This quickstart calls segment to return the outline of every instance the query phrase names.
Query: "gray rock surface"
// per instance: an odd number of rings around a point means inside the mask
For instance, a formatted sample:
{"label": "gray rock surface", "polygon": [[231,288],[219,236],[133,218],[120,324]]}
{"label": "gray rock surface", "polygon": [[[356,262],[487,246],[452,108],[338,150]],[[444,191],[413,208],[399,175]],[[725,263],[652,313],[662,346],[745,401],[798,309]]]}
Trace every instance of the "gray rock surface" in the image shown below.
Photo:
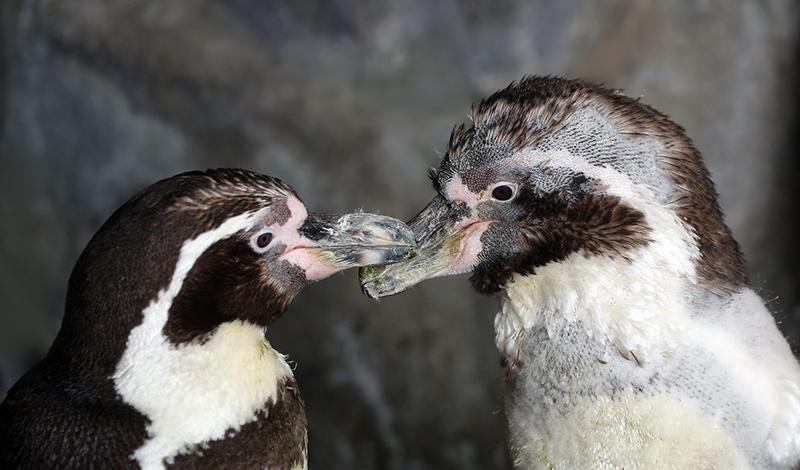
{"label": "gray rock surface", "polygon": [[[527,73],[556,74],[597,80],[639,96],[685,126],[705,156],[717,182],[727,217],[748,257],[753,281],[770,300],[783,329],[796,342],[800,336],[798,189],[798,48],[800,7],[795,0],[666,2],[582,2],[402,1],[383,4],[345,0],[311,2],[87,0],[5,0],[0,7],[0,291],[0,394],[49,346],[61,319],[67,276],[82,247],[111,211],[137,190],[158,179],[196,167],[240,166],[279,176],[294,186],[313,209],[336,210],[358,208],[408,219],[433,194],[423,171],[437,162],[453,124],[464,119],[471,102]],[[465,469],[508,468],[499,398],[502,386],[493,336],[494,301],[473,295],[462,277],[432,281],[404,295],[374,303],[361,296],[352,272],[308,288],[269,335],[274,345],[298,363],[296,373],[308,404],[312,468]]]}

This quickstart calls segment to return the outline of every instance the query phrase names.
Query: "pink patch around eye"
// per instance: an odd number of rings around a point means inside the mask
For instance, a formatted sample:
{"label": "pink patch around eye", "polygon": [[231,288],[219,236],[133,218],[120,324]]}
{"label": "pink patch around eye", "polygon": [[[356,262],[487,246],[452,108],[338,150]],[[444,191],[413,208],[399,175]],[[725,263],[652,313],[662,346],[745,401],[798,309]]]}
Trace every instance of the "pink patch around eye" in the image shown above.
{"label": "pink patch around eye", "polygon": [[297,230],[305,221],[308,215],[307,211],[303,203],[293,196],[289,196],[287,200],[287,206],[289,209],[291,214],[289,220],[284,225],[289,228]]}
{"label": "pink patch around eye", "polygon": [[270,228],[276,241],[286,246],[286,252],[294,248],[303,244],[302,238],[297,231],[305,221],[308,215],[305,206],[295,197],[289,196],[286,202],[287,206],[290,211],[290,217],[284,224],[273,224]]}
{"label": "pink patch around eye", "polygon": [[450,201],[461,201],[466,203],[470,207],[474,207],[479,202],[479,195],[469,190],[467,186],[463,182],[461,178],[458,174],[455,174],[452,179],[449,180],[445,186],[444,190],[447,197]]}
{"label": "pink patch around eye", "polygon": [[288,196],[287,205],[291,213],[289,219],[281,226],[275,226],[275,234],[287,246],[281,258],[297,266],[303,270],[307,280],[312,281],[324,279],[339,271],[338,269],[328,266],[321,261],[318,257],[305,247],[313,244],[311,241],[301,236],[298,231],[308,217],[307,211],[303,203],[293,196]]}

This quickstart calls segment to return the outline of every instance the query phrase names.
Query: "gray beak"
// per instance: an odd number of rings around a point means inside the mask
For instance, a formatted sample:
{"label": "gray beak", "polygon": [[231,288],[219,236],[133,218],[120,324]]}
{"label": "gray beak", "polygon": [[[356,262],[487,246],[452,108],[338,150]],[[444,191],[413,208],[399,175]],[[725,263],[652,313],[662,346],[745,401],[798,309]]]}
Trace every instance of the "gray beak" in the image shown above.
{"label": "gray beak", "polygon": [[312,242],[308,249],[324,264],[337,269],[391,263],[405,259],[414,253],[415,246],[414,235],[411,229],[402,221],[388,217],[365,213],[333,214],[317,214],[311,213],[300,228],[300,234]]}
{"label": "gray beak", "polygon": [[414,232],[417,244],[417,252],[415,257],[392,265],[362,268],[359,273],[361,288],[366,295],[372,298],[378,298],[398,294],[419,283],[436,275],[449,266],[458,255],[465,232],[455,225],[468,214],[465,204],[448,204],[441,196],[437,196],[418,214],[408,224]]}

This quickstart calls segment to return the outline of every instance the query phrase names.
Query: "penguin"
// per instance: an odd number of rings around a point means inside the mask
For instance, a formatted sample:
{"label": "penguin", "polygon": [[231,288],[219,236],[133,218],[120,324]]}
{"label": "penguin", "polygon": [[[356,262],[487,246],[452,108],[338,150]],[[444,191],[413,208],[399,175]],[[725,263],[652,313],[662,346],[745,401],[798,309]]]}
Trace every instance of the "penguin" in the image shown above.
{"label": "penguin", "polygon": [[0,468],[249,468],[294,469],[307,467],[306,420],[303,401],[287,359],[271,347],[264,334],[305,285],[350,267],[397,261],[413,252],[413,232],[399,220],[365,213],[330,215],[309,213],[294,190],[279,179],[240,169],[218,169],[184,173],[155,183],[125,203],[99,229],[80,256],[70,276],[63,323],[47,356],[12,387],[0,406]]}
{"label": "penguin", "polygon": [[568,469],[790,469],[800,463],[800,367],[762,299],[747,284],[744,259],[719,206],[715,187],[697,149],[681,128],[662,113],[615,90],[578,80],[530,75],[473,105],[470,124],[455,126],[441,164],[429,173],[437,196],[409,222],[417,241],[417,257],[384,267],[361,268],[362,290],[376,298],[398,293],[428,278],[471,272],[470,282],[477,292],[499,297],[500,310],[495,319],[496,340],[506,377],[505,406],[510,451],[515,468]]}

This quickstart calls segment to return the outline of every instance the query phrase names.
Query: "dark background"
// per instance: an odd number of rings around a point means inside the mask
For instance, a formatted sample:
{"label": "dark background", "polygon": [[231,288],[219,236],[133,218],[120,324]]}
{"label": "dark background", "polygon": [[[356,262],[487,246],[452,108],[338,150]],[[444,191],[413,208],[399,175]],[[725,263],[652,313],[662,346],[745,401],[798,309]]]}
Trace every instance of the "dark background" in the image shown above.
{"label": "dark background", "polygon": [[[747,255],[753,285],[766,297],[786,333],[795,343],[800,337],[798,190],[798,48],[800,9],[796,0],[661,2],[633,1],[481,2],[414,0],[380,3],[346,0],[322,2],[269,2],[258,0],[63,1],[3,0],[0,12],[0,396],[35,359],[44,355],[59,326],[68,274],[80,251],[105,218],[134,192],[159,179],[190,169],[236,165],[281,177],[295,187],[312,210],[365,209],[407,219],[433,195],[423,171],[437,162],[453,125],[465,118],[472,101],[528,73],[586,77],[639,96],[683,125],[704,154],[717,183],[728,220]],[[312,468],[473,469],[508,467],[503,441],[500,368],[493,340],[494,301],[473,294],[462,277],[431,281],[402,296],[373,303],[360,294],[353,271],[308,288],[268,336],[276,347],[298,363],[295,371],[308,404]]]}

